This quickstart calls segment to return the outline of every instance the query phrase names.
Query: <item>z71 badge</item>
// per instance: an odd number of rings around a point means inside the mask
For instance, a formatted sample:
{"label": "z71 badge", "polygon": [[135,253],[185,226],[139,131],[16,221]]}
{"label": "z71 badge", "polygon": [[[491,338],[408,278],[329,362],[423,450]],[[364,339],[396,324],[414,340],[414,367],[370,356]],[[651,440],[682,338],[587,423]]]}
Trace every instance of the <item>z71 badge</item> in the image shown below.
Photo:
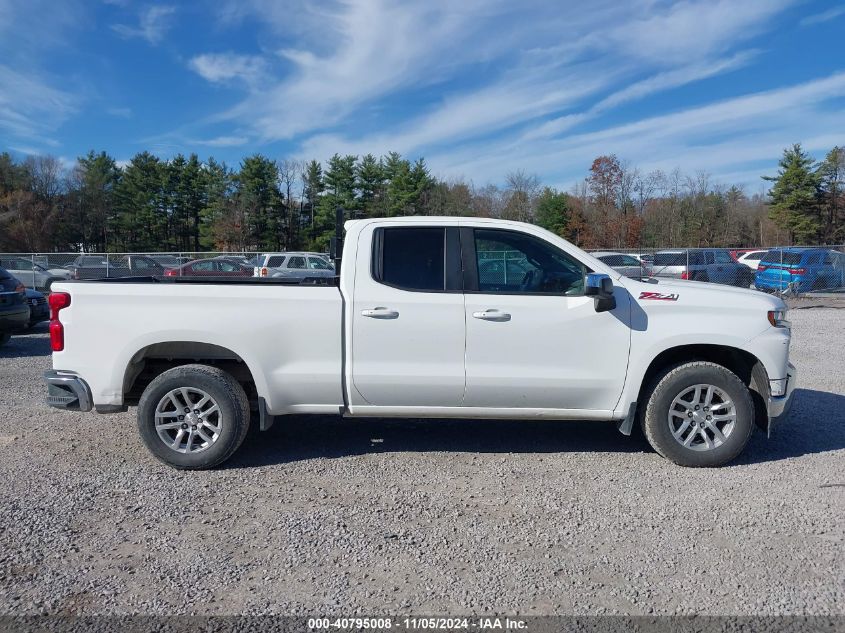
{"label": "z71 badge", "polygon": [[652,292],[641,292],[639,296],[639,300],[647,300],[670,301],[677,301],[679,297],[679,294],[672,294]]}

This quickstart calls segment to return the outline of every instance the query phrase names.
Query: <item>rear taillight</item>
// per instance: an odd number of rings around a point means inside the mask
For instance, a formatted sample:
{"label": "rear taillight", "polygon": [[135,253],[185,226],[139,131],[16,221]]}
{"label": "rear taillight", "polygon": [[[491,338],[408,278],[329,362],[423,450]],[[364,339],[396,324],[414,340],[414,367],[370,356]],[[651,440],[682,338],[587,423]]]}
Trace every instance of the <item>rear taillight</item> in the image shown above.
{"label": "rear taillight", "polygon": [[15,292],[25,295],[26,291],[26,290],[25,286],[21,283],[20,283],[15,287]]}
{"label": "rear taillight", "polygon": [[804,268],[795,268],[790,271],[792,275],[795,275],[802,276],[806,274],[806,269]]}
{"label": "rear taillight", "polygon": [[49,328],[51,344],[51,348],[53,352],[63,351],[64,347],[64,329],[59,319],[59,312],[71,304],[71,297],[68,293],[62,292],[55,292],[50,294],[48,301],[50,309],[50,319]]}
{"label": "rear taillight", "polygon": [[178,275],[178,271],[174,269],[169,269],[164,271],[164,276],[176,276]]}
{"label": "rear taillight", "polygon": [[688,280],[689,278],[689,272],[685,270],[685,271],[682,272],[680,278],[684,280]]}
{"label": "rear taillight", "polygon": [[261,269],[261,273],[260,273],[262,277],[266,277],[268,275],[268,271],[266,267],[262,267]]}
{"label": "rear taillight", "polygon": [[757,270],[758,272],[762,272],[766,271],[768,267],[763,265],[758,265]]}

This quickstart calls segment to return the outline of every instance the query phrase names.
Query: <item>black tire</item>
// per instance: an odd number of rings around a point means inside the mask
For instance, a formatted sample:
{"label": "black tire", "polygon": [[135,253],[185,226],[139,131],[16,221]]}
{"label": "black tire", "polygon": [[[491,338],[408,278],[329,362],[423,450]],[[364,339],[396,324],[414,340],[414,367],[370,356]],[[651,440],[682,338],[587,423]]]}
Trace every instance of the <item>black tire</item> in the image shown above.
{"label": "black tire", "polygon": [[[647,394],[645,411],[641,417],[641,425],[649,444],[662,456],[681,466],[696,467],[711,467],[720,466],[736,458],[746,446],[754,427],[754,405],[748,388],[733,372],[722,366],[711,362],[697,361],[673,366],[658,375],[652,382]],[[713,385],[727,394],[735,408],[736,418],[732,429],[721,445],[702,451],[697,451],[684,446],[673,436],[668,419],[673,400],[686,389],[699,384]]]}
{"label": "black tire", "polygon": [[11,334],[10,334],[6,332],[0,332],[0,347],[4,346],[11,338]]}
{"label": "black tire", "polygon": [[[224,462],[232,456],[242,443],[249,429],[250,419],[249,403],[243,388],[230,374],[215,367],[197,364],[173,368],[156,377],[145,389],[139,402],[137,417],[139,432],[144,443],[157,459],[178,469],[199,470],[212,468]],[[221,431],[215,441],[208,447],[192,453],[181,453],[168,447],[159,436],[155,424],[156,408],[161,400],[171,391],[182,387],[199,389],[211,396],[219,407]]]}

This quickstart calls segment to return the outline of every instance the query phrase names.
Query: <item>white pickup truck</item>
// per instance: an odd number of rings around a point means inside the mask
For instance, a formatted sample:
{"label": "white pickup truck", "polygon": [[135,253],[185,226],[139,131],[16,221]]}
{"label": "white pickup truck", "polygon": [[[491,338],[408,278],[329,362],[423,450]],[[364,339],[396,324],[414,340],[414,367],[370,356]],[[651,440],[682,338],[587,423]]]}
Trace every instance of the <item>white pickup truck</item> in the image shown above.
{"label": "white pickup truck", "polygon": [[347,222],[339,278],[299,284],[277,279],[146,278],[55,283],[50,301],[53,369],[45,374],[49,405],[73,410],[115,412],[136,404],[140,437],[156,457],[177,468],[202,469],[221,464],[235,452],[246,435],[252,413],[263,431],[279,416],[294,414],[338,414],[351,417],[557,419],[612,421],[627,435],[638,421],[654,449],[680,466],[717,466],[734,458],[744,449],[755,424],[767,431],[774,420],[786,415],[797,371],[788,359],[791,332],[782,300],[759,292],[700,282],[628,279],[563,239],[533,225],[489,219],[410,217]]}

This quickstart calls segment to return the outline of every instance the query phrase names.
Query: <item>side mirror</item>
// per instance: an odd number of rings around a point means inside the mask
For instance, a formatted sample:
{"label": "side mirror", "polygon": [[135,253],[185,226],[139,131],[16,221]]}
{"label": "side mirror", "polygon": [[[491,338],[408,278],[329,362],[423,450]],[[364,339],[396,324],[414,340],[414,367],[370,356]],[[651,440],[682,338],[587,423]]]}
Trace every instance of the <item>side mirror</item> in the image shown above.
{"label": "side mirror", "polygon": [[614,309],[616,305],[615,297],[613,295],[613,284],[612,280],[607,274],[601,273],[590,273],[586,275],[585,284],[585,296],[592,296],[595,300],[595,312],[602,312]]}

